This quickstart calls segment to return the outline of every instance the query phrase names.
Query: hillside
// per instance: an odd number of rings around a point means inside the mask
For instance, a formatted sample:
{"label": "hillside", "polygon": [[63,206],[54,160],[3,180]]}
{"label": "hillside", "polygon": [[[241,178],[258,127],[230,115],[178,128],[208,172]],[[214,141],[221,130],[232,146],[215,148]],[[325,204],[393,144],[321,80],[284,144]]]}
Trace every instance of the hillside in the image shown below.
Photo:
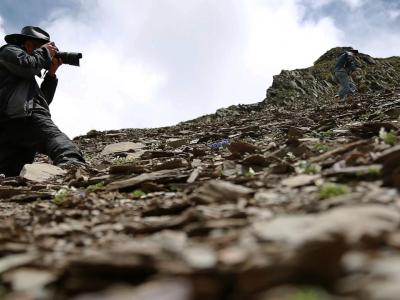
{"label": "hillside", "polygon": [[[21,177],[0,179],[0,299],[114,299],[184,300],[195,299],[315,300],[397,299],[400,292],[400,197],[397,189],[400,185],[400,143],[399,139],[400,93],[400,58],[373,58],[363,53],[359,58],[364,71],[357,80],[360,91],[353,104],[335,103],[332,98],[338,87],[330,78],[330,68],[339,49],[334,47],[323,55],[310,68],[283,72],[275,77],[262,102],[250,105],[231,106],[206,116],[170,127],[151,129],[126,129],[102,132],[92,131],[75,139],[90,164],[90,168],[69,170],[66,174],[56,168],[46,171],[60,174],[46,178],[28,171]],[[47,158],[39,156],[38,162],[47,162]]]}

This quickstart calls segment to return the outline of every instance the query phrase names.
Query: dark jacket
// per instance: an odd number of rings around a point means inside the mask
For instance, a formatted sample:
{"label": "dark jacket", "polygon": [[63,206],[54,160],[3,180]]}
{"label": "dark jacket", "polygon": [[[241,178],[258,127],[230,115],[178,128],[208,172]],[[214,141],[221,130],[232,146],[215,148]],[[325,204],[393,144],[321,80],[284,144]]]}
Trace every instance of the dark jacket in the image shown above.
{"label": "dark jacket", "polygon": [[346,71],[347,75],[348,73],[349,75],[359,67],[352,54],[346,51],[337,57],[336,62],[334,69],[335,73],[337,71]]}
{"label": "dark jacket", "polygon": [[0,48],[0,121],[17,118],[30,116],[34,110],[39,109],[45,113],[49,114],[49,110],[48,106],[51,102],[54,96],[58,81],[58,79],[47,74],[44,79],[39,89],[35,76],[41,76],[41,70],[50,68],[51,62],[51,58],[47,49],[43,47],[36,49],[31,56],[22,48],[15,45],[9,44]]}

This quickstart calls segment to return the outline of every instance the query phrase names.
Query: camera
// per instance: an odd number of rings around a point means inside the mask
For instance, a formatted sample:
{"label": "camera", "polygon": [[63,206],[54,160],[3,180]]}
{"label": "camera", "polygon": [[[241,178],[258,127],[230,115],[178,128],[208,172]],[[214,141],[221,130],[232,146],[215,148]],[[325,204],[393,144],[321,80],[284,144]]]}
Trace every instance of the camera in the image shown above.
{"label": "camera", "polygon": [[60,58],[64,64],[66,64],[76,66],[80,66],[80,60],[82,57],[82,53],[68,52],[62,52],[58,51],[60,52],[56,52],[55,56],[56,58]]}

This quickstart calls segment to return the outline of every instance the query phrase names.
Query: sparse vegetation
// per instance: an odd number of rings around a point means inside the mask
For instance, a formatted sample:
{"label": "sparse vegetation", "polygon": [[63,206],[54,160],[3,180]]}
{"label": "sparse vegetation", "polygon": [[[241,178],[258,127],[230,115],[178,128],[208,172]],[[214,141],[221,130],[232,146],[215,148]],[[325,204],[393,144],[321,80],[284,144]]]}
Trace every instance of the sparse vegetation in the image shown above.
{"label": "sparse vegetation", "polygon": [[0,300],[5,300],[7,295],[7,293],[6,289],[2,283],[0,281]]}
{"label": "sparse vegetation", "polygon": [[319,143],[315,145],[314,148],[317,152],[321,153],[321,154],[326,152],[330,149],[329,148],[327,145],[320,143]]}
{"label": "sparse vegetation", "polygon": [[324,300],[327,298],[321,294],[321,292],[311,288],[307,288],[309,289],[303,289],[299,291],[295,292],[295,294],[288,299],[292,300]]}
{"label": "sparse vegetation", "polygon": [[135,163],[136,160],[134,158],[122,157],[117,157],[113,159],[112,162],[113,165],[119,165],[130,164]]}
{"label": "sparse vegetation", "polygon": [[56,194],[53,199],[52,202],[57,205],[58,205],[62,204],[65,200],[67,195],[69,194],[68,190],[64,189],[60,189]]}
{"label": "sparse vegetation", "polygon": [[330,182],[327,183],[324,183],[320,188],[319,192],[320,198],[325,199],[326,199],[338,196],[349,193],[351,189],[347,186],[342,184],[338,184]]}
{"label": "sparse vegetation", "polygon": [[372,166],[368,168],[368,175],[376,176],[380,176],[382,172],[382,169],[376,166]]}
{"label": "sparse vegetation", "polygon": [[373,177],[377,177],[381,175],[381,171],[382,171],[381,167],[377,166],[370,166],[366,171],[358,172],[356,175],[356,176],[361,177],[368,176]]}
{"label": "sparse vegetation", "polygon": [[100,132],[94,129],[92,129],[90,130],[85,134],[89,137],[93,137],[99,134]]}
{"label": "sparse vegetation", "polygon": [[334,135],[335,134],[333,130],[330,129],[330,130],[320,132],[319,135],[322,139],[325,139],[332,138]]}
{"label": "sparse vegetation", "polygon": [[85,189],[89,192],[93,192],[103,189],[105,185],[104,182],[99,182],[99,183],[91,185],[90,185]]}
{"label": "sparse vegetation", "polygon": [[292,152],[288,152],[287,154],[286,152],[285,159],[292,162],[296,161],[296,157]]}
{"label": "sparse vegetation", "polygon": [[300,161],[300,162],[297,168],[296,169],[297,173],[302,174],[317,174],[321,172],[321,166],[317,164],[308,162],[309,161]]}
{"label": "sparse vegetation", "polygon": [[132,193],[131,191],[131,195],[135,198],[139,198],[146,195],[146,193],[139,189],[134,190]]}
{"label": "sparse vegetation", "polygon": [[255,171],[251,168],[249,168],[249,170],[243,175],[246,177],[253,177],[255,175]]}
{"label": "sparse vegetation", "polygon": [[379,132],[379,136],[380,140],[384,142],[384,143],[392,146],[396,144],[397,142],[397,136],[396,132],[392,131],[392,130],[388,132],[382,127]]}

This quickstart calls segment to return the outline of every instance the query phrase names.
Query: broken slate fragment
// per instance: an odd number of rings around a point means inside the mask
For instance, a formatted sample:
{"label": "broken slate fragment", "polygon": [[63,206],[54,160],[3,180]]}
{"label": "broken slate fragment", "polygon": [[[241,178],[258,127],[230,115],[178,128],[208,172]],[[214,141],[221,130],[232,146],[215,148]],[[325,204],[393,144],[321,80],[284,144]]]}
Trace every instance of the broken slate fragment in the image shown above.
{"label": "broken slate fragment", "polygon": [[252,189],[239,185],[234,184],[226,181],[218,180],[214,180],[206,183],[195,191],[193,195],[191,195],[189,199],[197,203],[203,203],[207,204],[212,203],[230,203],[237,202],[241,198],[247,198],[255,192]]}
{"label": "broken slate fragment", "polygon": [[26,265],[38,258],[38,255],[35,253],[22,253],[24,254],[19,254],[9,255],[1,258],[0,261],[0,274],[12,269]]}
{"label": "broken slate fragment", "polygon": [[147,146],[141,143],[125,142],[121,142],[119,143],[111,144],[106,146],[101,153],[103,155],[107,155],[116,153],[125,152],[134,151],[142,149],[146,147]]}
{"label": "broken slate fragment", "polygon": [[325,241],[332,239],[343,240],[349,245],[368,243],[374,241],[376,242],[384,240],[384,234],[394,231],[400,223],[400,212],[387,207],[383,205],[357,205],[359,206],[340,207],[320,214],[303,216],[294,216],[280,217],[270,221],[259,222],[254,225],[255,233],[259,238],[265,241],[273,241],[281,243],[289,244],[293,247],[301,247],[310,242],[318,240]]}
{"label": "broken slate fragment", "polygon": [[[55,279],[55,275],[50,271],[32,268],[21,268],[5,273],[3,277],[5,282],[9,283],[13,288],[13,290],[31,295],[35,295],[38,296],[33,298],[39,298],[41,291],[46,285],[50,283]],[[28,299],[27,297],[23,299]]]}
{"label": "broken slate fragment", "polygon": [[189,165],[187,161],[185,159],[179,158],[175,158],[177,159],[171,159],[164,162],[156,165],[153,169],[155,171],[172,169],[183,168],[187,167]]}
{"label": "broken slate fragment", "polygon": [[113,182],[106,186],[106,190],[115,190],[127,188],[132,188],[136,186],[145,182],[152,181],[158,182],[159,181],[173,181],[187,179],[188,175],[179,169],[172,170],[162,170],[150,173],[144,173],[140,175],[131,178]]}
{"label": "broken slate fragment", "polygon": [[186,139],[175,138],[171,138],[166,141],[166,143],[167,145],[172,148],[178,148],[182,146],[187,144],[188,142],[188,140]]}
{"label": "broken slate fragment", "polygon": [[351,177],[360,179],[363,178],[379,178],[381,174],[382,170],[382,165],[376,164],[372,165],[360,166],[350,167],[346,167],[337,169],[333,169],[325,171],[323,174],[324,176],[328,176],[345,177],[343,178]]}
{"label": "broken slate fragment", "polygon": [[67,172],[64,170],[56,166],[44,163],[34,163],[32,164],[26,164],[23,168],[20,174],[20,176],[28,180],[36,182],[44,182],[53,178],[57,176],[65,175]]}
{"label": "broken slate fragment", "polygon": [[309,185],[313,183],[322,176],[318,175],[313,175],[301,174],[303,175],[299,175],[287,178],[287,179],[282,180],[282,185],[295,188],[295,187],[299,187]]}
{"label": "broken slate fragment", "polygon": [[383,128],[387,131],[397,131],[397,127],[392,124],[393,123],[385,122],[368,122],[370,123],[365,123],[358,126],[354,126],[349,128],[350,132],[355,135],[364,138],[368,138],[379,135],[379,131]]}
{"label": "broken slate fragment", "polygon": [[192,268],[197,269],[210,269],[214,267],[216,265],[217,261],[217,255],[216,253],[211,247],[207,246],[194,246],[184,250],[183,255],[184,255],[184,259]]}

